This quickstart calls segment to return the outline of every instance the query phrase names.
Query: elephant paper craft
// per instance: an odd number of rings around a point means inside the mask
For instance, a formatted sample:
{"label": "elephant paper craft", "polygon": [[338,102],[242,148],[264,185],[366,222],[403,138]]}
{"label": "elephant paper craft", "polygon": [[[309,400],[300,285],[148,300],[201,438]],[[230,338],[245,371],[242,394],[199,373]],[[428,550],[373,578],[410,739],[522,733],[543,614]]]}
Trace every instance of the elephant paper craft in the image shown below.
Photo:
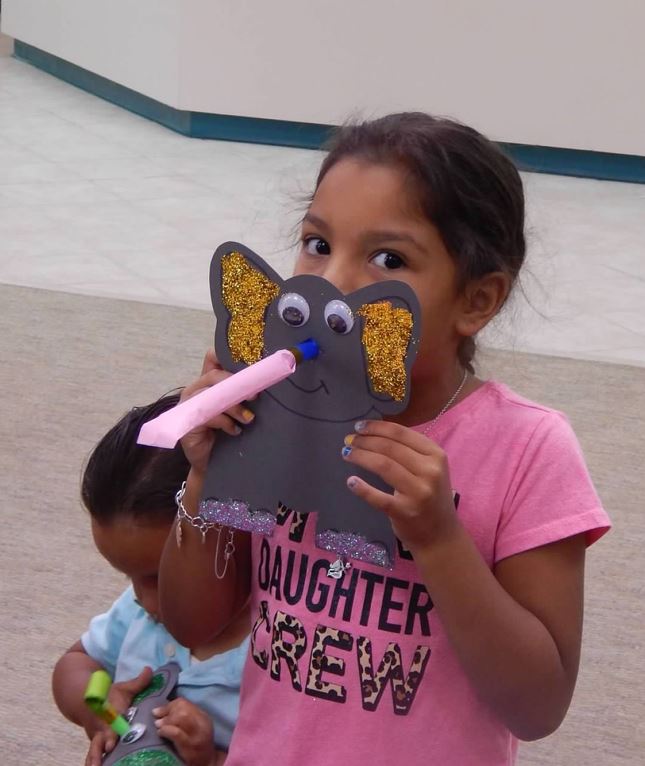
{"label": "elephant paper craft", "polygon": [[[160,737],[155,726],[155,718],[152,712],[154,708],[162,706],[175,697],[180,667],[173,661],[157,669],[152,678],[150,685],[135,697],[122,722],[127,731],[122,734],[113,750],[104,756],[101,766],[184,766],[184,761],[180,759],[173,745],[167,740]],[[101,670],[97,675],[103,674],[107,680],[107,685],[99,677],[94,686],[90,685],[86,694],[86,702],[92,688],[103,685],[106,699],[111,679]],[[88,702],[92,708],[97,713],[97,699]]]}
{"label": "elephant paper craft", "polygon": [[234,438],[220,431],[208,465],[200,510],[216,521],[235,528],[271,534],[279,507],[317,514],[316,545],[342,556],[390,567],[396,542],[388,518],[348,491],[346,479],[353,474],[386,491],[392,490],[375,476],[344,462],[340,455],[344,436],[352,431],[356,421],[393,414],[406,408],[410,387],[410,371],[418,346],[419,305],[412,289],[395,280],[376,283],[346,295],[320,276],[300,275],[284,280],[258,256],[240,243],[224,243],[214,253],[210,273],[211,297],[216,317],[215,350],[224,369],[237,372],[279,350],[293,348],[306,341],[314,341],[319,351],[315,358],[298,365],[293,374],[261,393],[253,404],[255,420]]}

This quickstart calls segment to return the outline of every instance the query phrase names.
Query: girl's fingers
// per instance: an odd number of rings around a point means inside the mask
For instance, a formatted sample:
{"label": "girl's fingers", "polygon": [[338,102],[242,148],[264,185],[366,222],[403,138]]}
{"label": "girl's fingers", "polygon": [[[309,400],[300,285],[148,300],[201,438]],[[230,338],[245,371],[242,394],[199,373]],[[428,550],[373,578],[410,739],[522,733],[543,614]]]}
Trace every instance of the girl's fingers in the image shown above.
{"label": "girl's fingers", "polygon": [[202,375],[196,380],[191,383],[184,388],[181,395],[181,401],[188,399],[205,389],[209,388],[233,374],[218,368],[209,371]]}
{"label": "girl's fingers", "polygon": [[234,420],[243,425],[247,425],[252,422],[255,416],[251,410],[242,403],[235,406],[226,411],[227,415]]}
{"label": "girl's fingers", "polygon": [[345,439],[345,446],[342,453],[344,457],[350,454],[358,454],[362,452],[368,452],[378,454],[390,459],[405,468],[415,476],[424,476],[432,471],[433,466],[438,465],[435,457],[426,453],[420,453],[415,449],[401,442],[380,436],[349,434]]}
{"label": "girl's fingers", "polygon": [[421,454],[431,455],[436,453],[439,449],[437,445],[426,436],[408,427],[390,421],[374,420],[357,421],[354,426],[355,433],[359,435],[366,435],[383,437],[406,446]]}
{"label": "girl's fingers", "polygon": [[97,736],[94,736],[91,741],[88,750],[85,760],[84,766],[100,766],[102,756],[101,752],[96,753],[99,749],[96,744],[97,740]]}
{"label": "girl's fingers", "polygon": [[350,476],[347,481],[347,485],[351,492],[366,501],[370,506],[387,514],[392,515],[396,511],[397,505],[395,496],[377,489],[372,486],[357,476]]}
{"label": "girl's fingers", "polygon": [[359,466],[376,475],[400,493],[409,496],[415,496],[421,492],[421,480],[406,467],[387,455],[358,448],[354,448],[352,444],[352,448],[344,447],[342,451],[342,456],[346,461]]}
{"label": "girl's fingers", "polygon": [[85,762],[85,766],[101,766],[104,753],[109,752],[114,748],[116,737],[110,737],[107,733],[99,732],[92,739]]}
{"label": "girl's fingers", "polygon": [[[219,369],[214,369],[201,376],[198,380],[189,385],[184,388],[180,398],[182,402],[187,400],[227,378],[232,374]],[[240,403],[227,410],[225,414],[231,419],[245,425],[253,421],[254,414],[244,403]],[[206,424],[213,428],[220,428],[228,432],[227,428],[220,424],[218,415]]]}
{"label": "girl's fingers", "polygon": [[[219,371],[225,374],[223,377],[233,374],[225,371],[219,362],[213,348],[210,348],[206,353],[203,363],[201,374],[203,376],[213,371]],[[258,397],[256,396],[250,397],[248,401],[253,401]]]}
{"label": "girl's fingers", "polygon": [[183,698],[178,697],[163,707],[153,709],[153,714],[156,718],[155,725],[159,728],[167,726],[174,726],[189,734],[193,734],[198,729],[201,718],[206,718],[206,714],[198,707]]}
{"label": "girl's fingers", "polygon": [[179,751],[183,748],[187,747],[189,743],[189,738],[187,733],[183,729],[176,725],[157,720],[156,722],[158,733],[160,736],[169,740],[176,746]]}
{"label": "girl's fingers", "polygon": [[[240,435],[242,429],[238,423],[226,414],[220,414],[206,423],[202,426],[209,430],[220,430],[232,436]],[[202,427],[200,427],[200,432]]]}
{"label": "girl's fingers", "polygon": [[223,413],[217,415],[204,423],[211,428],[222,429],[226,418],[231,421],[236,421],[243,425],[247,425],[252,422],[255,416],[254,412],[247,407],[245,403],[241,403],[231,407]]}
{"label": "girl's fingers", "polygon": [[201,374],[203,375],[213,370],[219,369],[221,370],[222,368],[216,356],[214,348],[209,348],[206,353],[204,357]]}
{"label": "girl's fingers", "polygon": [[246,425],[253,422],[254,415],[249,409],[250,415],[246,415],[238,414],[238,418],[234,419],[225,412],[212,418],[201,426],[193,431],[194,434],[201,433],[205,430],[212,433],[213,430],[218,431],[223,431],[230,436],[238,436],[243,432],[239,424]]}
{"label": "girl's fingers", "polygon": [[152,679],[153,673],[151,666],[145,666],[137,676],[126,681],[115,683],[112,688],[113,692],[126,696],[126,706],[130,704],[131,698],[148,687]]}

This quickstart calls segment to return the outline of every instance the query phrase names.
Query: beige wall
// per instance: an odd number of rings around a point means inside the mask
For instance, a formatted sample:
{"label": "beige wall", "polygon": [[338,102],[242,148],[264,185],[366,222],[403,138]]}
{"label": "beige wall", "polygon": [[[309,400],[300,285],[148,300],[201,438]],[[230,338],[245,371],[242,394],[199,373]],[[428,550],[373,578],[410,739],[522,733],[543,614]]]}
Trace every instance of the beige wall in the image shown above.
{"label": "beige wall", "polygon": [[499,140],[645,155],[645,0],[614,0],[611,4],[582,0],[339,0],[135,0],[4,0],[4,27],[9,34],[181,109],[311,122],[336,123],[355,113],[368,115],[400,109],[421,109],[459,117]]}
{"label": "beige wall", "polygon": [[52,0],[2,0],[2,30],[7,34],[100,75],[170,105],[176,105],[179,98],[179,56],[180,0]]}

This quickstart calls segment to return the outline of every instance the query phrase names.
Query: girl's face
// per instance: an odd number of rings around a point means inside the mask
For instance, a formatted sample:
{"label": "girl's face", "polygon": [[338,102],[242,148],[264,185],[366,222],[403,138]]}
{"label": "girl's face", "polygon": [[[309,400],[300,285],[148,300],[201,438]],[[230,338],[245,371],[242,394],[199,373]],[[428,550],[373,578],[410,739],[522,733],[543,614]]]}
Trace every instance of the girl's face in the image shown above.
{"label": "girl's face", "polygon": [[171,527],[171,524],[149,525],[138,524],[132,518],[126,516],[117,518],[111,525],[101,525],[92,519],[92,533],[98,551],[113,567],[130,578],[138,602],[154,620],[159,620],[158,575],[161,554]]}
{"label": "girl's face", "polygon": [[454,365],[460,338],[456,326],[462,305],[455,264],[445,248],[437,228],[420,213],[403,171],[395,167],[347,159],[339,162],[329,170],[317,190],[302,225],[301,246],[295,269],[295,274],[314,274],[324,277],[345,294],[380,280],[400,280],[413,288],[421,305],[422,315],[421,345],[414,370],[415,377],[432,377],[448,364]]}

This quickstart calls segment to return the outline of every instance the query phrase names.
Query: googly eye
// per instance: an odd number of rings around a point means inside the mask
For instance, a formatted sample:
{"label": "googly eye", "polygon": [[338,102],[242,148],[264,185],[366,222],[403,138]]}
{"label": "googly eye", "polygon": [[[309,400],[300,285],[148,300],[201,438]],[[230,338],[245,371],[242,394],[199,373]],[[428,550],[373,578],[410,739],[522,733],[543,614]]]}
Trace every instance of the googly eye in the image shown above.
{"label": "googly eye", "polygon": [[310,310],[309,305],[304,297],[296,293],[286,293],[280,297],[278,304],[278,312],[283,321],[289,325],[295,327],[303,326],[308,320],[310,315]]}
{"label": "googly eye", "polygon": [[137,741],[145,734],[146,730],[146,725],[141,723],[135,723],[126,734],[122,737],[122,742],[126,744],[130,744]]}
{"label": "googly eye", "polygon": [[339,334],[347,334],[352,330],[354,323],[353,313],[347,304],[339,300],[332,300],[325,306],[324,313],[325,321],[332,330]]}

